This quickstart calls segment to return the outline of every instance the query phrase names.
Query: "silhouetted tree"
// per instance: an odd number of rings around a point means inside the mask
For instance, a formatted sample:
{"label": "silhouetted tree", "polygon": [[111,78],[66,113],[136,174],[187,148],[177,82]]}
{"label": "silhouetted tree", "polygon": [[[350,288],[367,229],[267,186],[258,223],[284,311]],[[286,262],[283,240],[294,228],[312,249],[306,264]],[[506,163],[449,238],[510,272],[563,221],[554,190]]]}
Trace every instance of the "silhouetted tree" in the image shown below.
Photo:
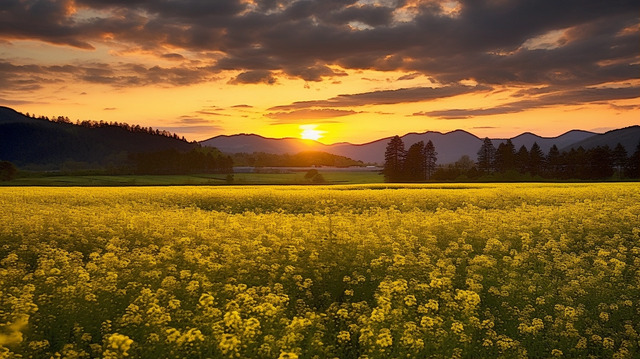
{"label": "silhouetted tree", "polygon": [[555,143],[550,149],[548,154],[546,157],[545,165],[546,171],[545,171],[548,176],[552,178],[556,178],[560,175],[562,168],[562,156],[559,151]]}
{"label": "silhouetted tree", "polygon": [[522,145],[516,154],[515,159],[515,163],[517,171],[523,174],[527,172],[528,171],[529,163],[529,152],[526,147]]}
{"label": "silhouetted tree", "polygon": [[626,149],[621,145],[622,144],[618,142],[612,153],[613,165],[615,167],[618,177],[620,177],[626,164],[627,164],[628,156]]}
{"label": "silhouetted tree", "polygon": [[477,160],[478,169],[486,173],[490,173],[494,171],[494,166],[495,154],[496,150],[493,144],[489,138],[485,138],[481,147],[477,154],[478,156],[478,162]]}
{"label": "silhouetted tree", "polygon": [[437,157],[438,153],[437,153],[433,144],[430,139],[424,147],[423,158],[424,156],[424,167],[425,175],[427,180],[431,179],[431,177],[436,170]]}
{"label": "silhouetted tree", "polygon": [[406,153],[405,159],[403,165],[403,172],[404,174],[403,179],[409,181],[423,181],[426,177],[426,173],[424,153],[424,141],[420,141],[410,146],[409,150]]}
{"label": "silhouetted tree", "polygon": [[545,157],[543,152],[537,142],[534,142],[529,152],[529,162],[528,164],[529,172],[534,176],[541,174],[544,165]]}
{"label": "silhouetted tree", "polygon": [[595,179],[602,179],[607,178],[612,176],[614,172],[613,165],[612,157],[612,153],[611,149],[607,146],[602,147],[598,146],[593,148],[588,151],[589,165],[590,170],[588,178]]}
{"label": "silhouetted tree", "polygon": [[515,169],[515,157],[516,153],[515,148],[510,138],[504,143],[499,144],[495,154],[494,166],[497,172],[505,172],[509,170]]}
{"label": "silhouetted tree", "polygon": [[629,157],[627,161],[627,165],[625,169],[625,175],[630,178],[634,178],[635,179],[640,178],[640,142],[639,142],[634,153]]}
{"label": "silhouetted tree", "polygon": [[14,164],[8,161],[0,161],[0,181],[10,181],[14,179],[17,174],[17,169]]}
{"label": "silhouetted tree", "polygon": [[385,153],[385,161],[383,170],[383,174],[386,182],[397,182],[402,179],[403,171],[403,166],[406,154],[403,141],[399,136],[394,136],[387,145]]}

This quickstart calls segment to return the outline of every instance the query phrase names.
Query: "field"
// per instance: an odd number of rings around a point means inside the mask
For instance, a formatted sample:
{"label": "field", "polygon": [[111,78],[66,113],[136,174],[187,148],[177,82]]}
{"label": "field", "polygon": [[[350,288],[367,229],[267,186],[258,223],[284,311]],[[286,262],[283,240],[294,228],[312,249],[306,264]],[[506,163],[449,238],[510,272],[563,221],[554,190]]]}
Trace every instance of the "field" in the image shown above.
{"label": "field", "polygon": [[369,185],[340,186],[180,187],[0,187],[0,358],[414,358],[638,358],[640,354],[640,187],[637,183],[603,184]]}
{"label": "field", "polygon": [[[10,181],[0,181],[0,186],[164,186],[187,185],[225,185],[229,183],[225,174],[177,175],[48,175],[38,174],[21,177]],[[304,178],[305,170],[288,173],[234,173],[232,184],[243,185],[250,184],[284,184],[288,185],[295,184],[309,184],[310,180]],[[371,171],[341,171],[321,170],[326,184],[347,184],[382,183],[384,179],[382,175]]]}

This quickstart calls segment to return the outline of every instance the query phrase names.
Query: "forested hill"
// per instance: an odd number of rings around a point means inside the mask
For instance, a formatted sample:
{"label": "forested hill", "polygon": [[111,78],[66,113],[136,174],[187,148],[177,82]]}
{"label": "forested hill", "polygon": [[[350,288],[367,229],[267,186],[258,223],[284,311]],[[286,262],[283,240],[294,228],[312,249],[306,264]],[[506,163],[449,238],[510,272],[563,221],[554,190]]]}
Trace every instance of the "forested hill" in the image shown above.
{"label": "forested hill", "polygon": [[37,118],[24,115],[6,107],[0,107],[0,160],[10,161],[21,168],[41,170],[57,170],[65,167],[86,168],[120,167],[129,162],[132,154],[165,151],[189,152],[199,146],[195,143],[190,143],[176,135],[148,128],[118,123],[90,122],[86,121],[75,124],[62,116],[52,120],[43,117]]}

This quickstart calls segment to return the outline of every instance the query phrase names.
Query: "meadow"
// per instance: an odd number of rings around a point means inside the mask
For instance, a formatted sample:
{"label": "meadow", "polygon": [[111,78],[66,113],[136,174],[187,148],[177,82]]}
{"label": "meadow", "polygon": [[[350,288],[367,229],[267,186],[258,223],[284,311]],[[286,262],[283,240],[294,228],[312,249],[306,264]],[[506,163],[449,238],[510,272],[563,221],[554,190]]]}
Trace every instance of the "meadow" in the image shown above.
{"label": "meadow", "polygon": [[640,352],[640,187],[637,183],[577,184],[488,184],[303,186],[143,187],[0,187],[0,358],[505,358],[638,358]]}

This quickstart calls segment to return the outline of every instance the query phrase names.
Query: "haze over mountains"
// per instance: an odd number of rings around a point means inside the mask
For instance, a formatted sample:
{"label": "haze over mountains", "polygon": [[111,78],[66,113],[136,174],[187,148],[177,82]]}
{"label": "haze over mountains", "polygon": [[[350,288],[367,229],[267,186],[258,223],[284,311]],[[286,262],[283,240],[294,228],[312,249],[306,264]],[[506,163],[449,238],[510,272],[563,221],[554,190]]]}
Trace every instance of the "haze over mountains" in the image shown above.
{"label": "haze over mountains", "polygon": [[[8,160],[19,166],[28,165],[32,168],[43,169],[59,168],[63,164],[72,162],[101,165],[117,165],[127,158],[127,154],[172,150],[186,152],[198,147],[198,143],[193,143],[137,126],[114,126],[110,124],[85,126],[28,117],[9,108],[0,106],[0,160]],[[385,150],[390,137],[363,144],[339,143],[327,145],[314,141],[294,138],[274,139],[252,134],[222,135],[200,142],[200,145],[215,147],[223,153],[248,153],[261,152],[273,154],[295,154],[305,151],[320,151],[368,163],[383,164]],[[586,149],[607,145],[613,149],[619,141],[629,153],[633,153],[640,140],[640,126],[636,125],[599,134],[587,131],[573,130],[556,137],[541,137],[531,133],[524,133],[511,139],[517,149],[524,144],[529,150],[535,141],[546,154],[554,143],[561,151],[581,146]],[[475,160],[483,139],[462,130],[456,130],[448,133],[432,132],[405,134],[402,138],[406,148],[419,141],[432,141],[438,153],[438,164],[453,163],[465,155]],[[495,146],[507,139],[492,139]]]}
{"label": "haze over mountains", "polygon": [[[338,143],[327,145],[315,141],[292,138],[274,139],[252,134],[229,135],[217,136],[207,140],[201,141],[202,145],[215,147],[226,153],[246,153],[261,152],[281,154],[288,153],[296,153],[302,151],[322,151],[350,158],[368,163],[376,163],[380,164],[384,162],[384,153],[390,137],[363,144]],[[622,129],[615,130],[602,134],[580,130],[573,130],[556,137],[543,137],[527,132],[511,139],[517,150],[523,145],[529,150],[535,141],[546,154],[554,144],[561,150],[567,150],[581,146],[586,149],[594,147],[607,145],[612,148],[619,142],[626,148],[627,152],[632,153],[640,140],[640,126],[633,126]],[[410,133],[401,137],[406,148],[419,141],[432,141],[438,153],[438,164],[453,163],[466,154],[472,159],[476,159],[478,151],[482,144],[482,139],[461,129],[446,133],[429,131],[424,133]],[[492,139],[495,146],[508,139]]]}

